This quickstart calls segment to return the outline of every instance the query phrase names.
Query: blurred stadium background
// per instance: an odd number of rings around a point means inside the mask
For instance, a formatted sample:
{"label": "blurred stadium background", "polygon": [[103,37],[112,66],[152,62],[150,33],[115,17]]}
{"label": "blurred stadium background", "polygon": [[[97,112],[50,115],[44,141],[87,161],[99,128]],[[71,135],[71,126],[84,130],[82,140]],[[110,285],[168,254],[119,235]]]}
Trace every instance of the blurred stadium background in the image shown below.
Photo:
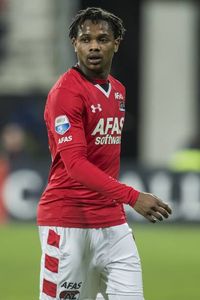
{"label": "blurred stadium background", "polygon": [[144,281],[146,300],[200,300],[200,294],[200,173],[200,91],[199,87],[200,73],[200,8],[199,1],[185,0],[180,1],[150,0],[133,1],[103,0],[96,1],[76,0],[0,0],[0,191],[0,300],[34,300],[38,298],[40,248],[35,221],[37,202],[46,183],[50,161],[45,128],[43,121],[43,111],[47,93],[60,74],[77,62],[67,34],[67,30],[73,16],[79,9],[91,6],[99,6],[119,15],[124,21],[127,32],[119,52],[114,59],[112,73],[127,86],[127,107],[122,149],[121,181],[140,189],[154,193],[167,201],[173,208],[173,217],[164,224],[148,224],[127,207],[128,220],[134,231],[143,263]]}

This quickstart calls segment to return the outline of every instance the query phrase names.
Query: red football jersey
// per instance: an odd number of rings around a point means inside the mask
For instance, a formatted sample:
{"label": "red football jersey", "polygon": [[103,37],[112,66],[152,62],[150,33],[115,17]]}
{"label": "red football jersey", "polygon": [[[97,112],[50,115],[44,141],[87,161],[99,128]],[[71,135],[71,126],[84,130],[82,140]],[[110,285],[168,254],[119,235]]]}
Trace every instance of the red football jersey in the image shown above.
{"label": "red football jersey", "polygon": [[[47,100],[44,115],[48,133],[49,145],[52,157],[52,164],[49,176],[48,184],[40,200],[38,208],[38,225],[89,228],[96,228],[112,226],[121,224],[126,221],[123,207],[123,203],[129,204],[133,206],[137,199],[139,192],[128,186],[117,181],[119,175],[121,136],[124,121],[125,107],[125,90],[124,86],[109,74],[107,85],[104,80],[96,80],[92,82],[85,77],[77,68],[72,68],[61,76],[50,92]],[[106,89],[102,85],[106,85]]]}

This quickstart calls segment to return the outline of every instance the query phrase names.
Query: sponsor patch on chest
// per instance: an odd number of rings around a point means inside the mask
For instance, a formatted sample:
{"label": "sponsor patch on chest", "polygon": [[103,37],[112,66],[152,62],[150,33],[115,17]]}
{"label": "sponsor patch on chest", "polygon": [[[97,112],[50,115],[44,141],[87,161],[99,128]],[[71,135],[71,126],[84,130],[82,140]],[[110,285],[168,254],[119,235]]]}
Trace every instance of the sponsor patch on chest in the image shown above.
{"label": "sponsor patch on chest", "polygon": [[108,144],[120,144],[121,142],[121,135],[124,122],[124,117],[119,118],[117,117],[111,117],[107,118],[100,118],[91,135],[94,136],[96,136],[95,140],[95,144],[97,145]]}

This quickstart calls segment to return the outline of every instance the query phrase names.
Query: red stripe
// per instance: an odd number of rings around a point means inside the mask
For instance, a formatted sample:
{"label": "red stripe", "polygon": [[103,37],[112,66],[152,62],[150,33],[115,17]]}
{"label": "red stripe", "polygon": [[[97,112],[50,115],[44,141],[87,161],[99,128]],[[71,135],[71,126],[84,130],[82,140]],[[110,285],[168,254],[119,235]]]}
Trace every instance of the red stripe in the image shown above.
{"label": "red stripe", "polygon": [[57,258],[49,256],[50,255],[45,254],[45,268],[51,271],[51,272],[58,273],[58,268],[59,260]]}
{"label": "red stripe", "polygon": [[45,294],[54,298],[56,298],[57,289],[57,285],[56,284],[45,279],[43,279],[43,293],[45,293]]}
{"label": "red stripe", "polygon": [[47,243],[52,246],[59,248],[60,236],[61,235],[59,235],[54,231],[50,229],[49,231]]}

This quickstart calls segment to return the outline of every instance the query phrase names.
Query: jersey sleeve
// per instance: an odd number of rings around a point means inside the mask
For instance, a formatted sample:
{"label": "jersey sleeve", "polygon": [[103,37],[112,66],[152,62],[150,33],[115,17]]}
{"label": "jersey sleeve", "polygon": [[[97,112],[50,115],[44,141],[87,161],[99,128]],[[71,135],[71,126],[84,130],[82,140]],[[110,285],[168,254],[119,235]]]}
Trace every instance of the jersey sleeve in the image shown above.
{"label": "jersey sleeve", "polygon": [[57,89],[52,96],[51,103],[51,111],[49,111],[51,128],[55,140],[57,144],[57,150],[60,154],[62,160],[64,164],[69,176],[78,182],[92,190],[96,191],[115,202],[124,203],[133,206],[137,200],[139,193],[140,192],[122,183],[111,177],[97,167],[89,161],[89,157],[87,155],[87,146],[83,124],[84,112],[84,103],[80,96],[65,89]]}
{"label": "jersey sleeve", "polygon": [[56,144],[57,152],[59,152],[66,148],[71,149],[78,147],[86,149],[86,142],[83,127],[84,104],[80,96],[72,91],[63,88],[59,88],[54,91],[50,96],[50,104],[48,108],[48,120],[50,124],[49,126]]}

